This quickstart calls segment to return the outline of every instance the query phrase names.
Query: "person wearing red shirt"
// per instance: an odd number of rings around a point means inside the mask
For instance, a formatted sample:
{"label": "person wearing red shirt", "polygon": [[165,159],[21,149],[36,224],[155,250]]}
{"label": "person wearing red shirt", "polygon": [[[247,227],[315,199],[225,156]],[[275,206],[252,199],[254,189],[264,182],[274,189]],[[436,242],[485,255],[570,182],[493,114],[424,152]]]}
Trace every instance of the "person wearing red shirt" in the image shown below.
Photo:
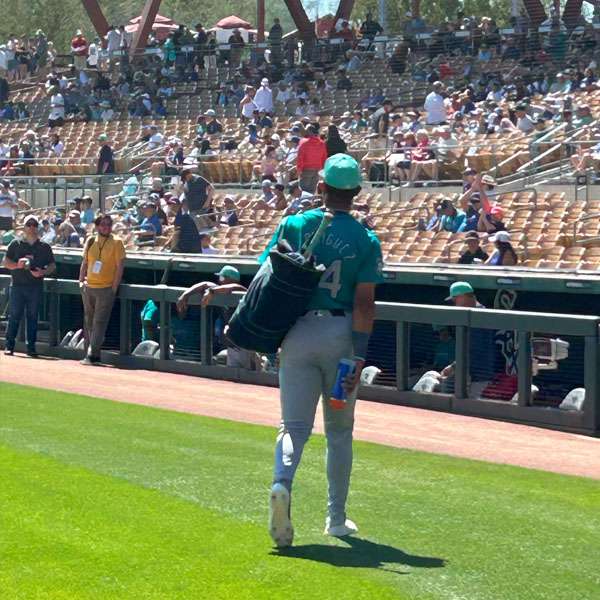
{"label": "person wearing red shirt", "polygon": [[76,37],[72,39],[71,44],[71,51],[74,56],[74,65],[76,69],[81,70],[86,68],[87,64],[87,43],[86,39],[83,35],[81,30],[76,30]]}
{"label": "person wearing red shirt", "polygon": [[315,193],[319,178],[319,172],[324,166],[327,156],[327,152],[325,142],[318,137],[318,127],[314,124],[309,124],[306,129],[306,136],[301,141],[298,147],[298,151],[296,165],[299,176],[299,182],[301,189],[311,194]]}
{"label": "person wearing red shirt", "polygon": [[451,69],[448,65],[446,61],[444,61],[439,63],[438,67],[439,75],[439,79],[442,80],[447,77],[451,77],[457,73]]}
{"label": "person wearing red shirt", "polygon": [[342,38],[346,43],[350,44],[355,41],[355,37],[354,30],[349,27],[348,21],[344,21],[342,24],[342,29],[337,33],[338,37]]}

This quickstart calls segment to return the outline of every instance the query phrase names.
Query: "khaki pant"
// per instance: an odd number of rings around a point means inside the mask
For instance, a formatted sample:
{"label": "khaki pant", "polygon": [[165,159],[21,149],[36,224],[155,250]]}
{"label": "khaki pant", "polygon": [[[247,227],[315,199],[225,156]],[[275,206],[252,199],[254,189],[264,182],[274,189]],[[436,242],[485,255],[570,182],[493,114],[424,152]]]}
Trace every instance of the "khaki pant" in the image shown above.
{"label": "khaki pant", "polygon": [[73,58],[73,65],[74,65],[76,69],[80,70],[88,68],[87,67],[87,56],[83,55],[74,55]]}
{"label": "khaki pant", "polygon": [[82,298],[84,306],[84,346],[86,355],[99,358],[107,327],[110,318],[115,295],[111,287],[97,288],[92,288],[86,285],[82,290]]}

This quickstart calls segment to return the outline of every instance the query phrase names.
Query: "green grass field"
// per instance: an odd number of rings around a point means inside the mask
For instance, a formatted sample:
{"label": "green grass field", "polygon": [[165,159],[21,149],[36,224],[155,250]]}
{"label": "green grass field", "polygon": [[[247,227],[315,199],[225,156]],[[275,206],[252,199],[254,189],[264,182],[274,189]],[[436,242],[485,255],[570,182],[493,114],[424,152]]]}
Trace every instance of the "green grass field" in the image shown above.
{"label": "green grass field", "polygon": [[0,508],[1,563],[0,596],[7,599],[253,599],[491,599],[596,599],[600,597],[600,481],[391,448],[369,443],[357,443],[348,515],[359,524],[359,536],[339,541],[323,536],[326,501],[323,437],[314,435],[308,445],[296,481],[292,507],[296,535],[294,548],[280,552],[274,550],[266,528],[275,429],[2,383],[0,390],[1,503]]}

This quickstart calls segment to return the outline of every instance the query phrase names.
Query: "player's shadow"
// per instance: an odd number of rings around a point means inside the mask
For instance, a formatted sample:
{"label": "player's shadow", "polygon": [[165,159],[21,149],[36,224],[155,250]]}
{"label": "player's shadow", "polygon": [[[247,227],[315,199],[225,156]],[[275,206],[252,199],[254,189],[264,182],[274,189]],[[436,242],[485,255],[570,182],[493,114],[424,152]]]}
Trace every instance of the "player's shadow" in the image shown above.
{"label": "player's shadow", "polygon": [[390,568],[391,564],[408,566],[418,568],[439,568],[444,567],[447,561],[441,558],[421,556],[408,554],[397,548],[390,546],[376,543],[360,538],[348,536],[341,539],[349,546],[333,546],[321,544],[310,544],[277,549],[271,553],[282,556],[309,560],[326,563],[339,567],[357,567],[387,570],[400,574],[407,574],[407,573]]}

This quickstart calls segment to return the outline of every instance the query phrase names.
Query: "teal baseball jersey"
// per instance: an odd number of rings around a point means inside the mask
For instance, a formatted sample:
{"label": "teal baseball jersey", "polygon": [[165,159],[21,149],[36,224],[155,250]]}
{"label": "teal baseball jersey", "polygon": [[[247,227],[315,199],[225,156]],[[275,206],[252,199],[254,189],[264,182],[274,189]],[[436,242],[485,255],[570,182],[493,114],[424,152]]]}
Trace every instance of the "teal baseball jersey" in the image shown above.
{"label": "teal baseball jersey", "polygon": [[[332,220],[315,250],[316,264],[322,264],[325,268],[316,291],[308,304],[308,310],[341,309],[352,312],[356,287],[358,283],[379,283],[383,281],[383,263],[380,243],[375,234],[366,228],[347,212],[336,211]],[[316,209],[288,217],[280,223],[272,239],[260,260],[265,261],[270,250],[276,243],[280,235],[289,242],[294,249],[299,249],[302,244],[309,239],[321,223],[323,216],[322,210]]]}

